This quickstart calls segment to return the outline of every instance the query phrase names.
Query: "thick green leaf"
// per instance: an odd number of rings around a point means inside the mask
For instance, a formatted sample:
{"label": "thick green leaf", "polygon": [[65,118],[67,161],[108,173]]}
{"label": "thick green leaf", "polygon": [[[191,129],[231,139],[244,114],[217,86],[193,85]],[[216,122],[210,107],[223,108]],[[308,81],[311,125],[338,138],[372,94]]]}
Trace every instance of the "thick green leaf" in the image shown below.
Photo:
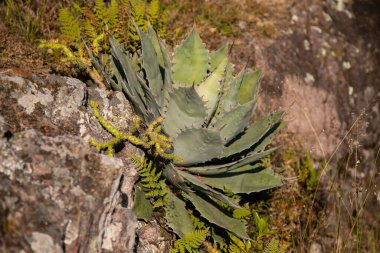
{"label": "thick green leaf", "polygon": [[240,133],[245,130],[249,123],[254,103],[253,101],[246,103],[237,107],[220,117],[215,123],[213,127],[218,130],[221,136],[225,143],[229,142],[229,141],[235,137]]}
{"label": "thick green leaf", "polygon": [[185,170],[195,174],[208,176],[206,175],[217,175],[222,174],[228,172],[234,172],[239,171],[240,168],[246,165],[256,162],[260,161],[263,158],[267,156],[275,150],[277,149],[275,148],[272,149],[260,152],[256,152],[254,151],[249,154],[245,157],[239,160],[232,162],[223,164],[194,167],[186,167]]}
{"label": "thick green leaf", "polygon": [[168,202],[165,208],[165,218],[169,227],[181,238],[185,235],[195,232],[195,229],[189,214],[186,209],[185,202],[178,197],[170,191],[168,191]]}
{"label": "thick green leaf", "polygon": [[257,168],[249,171],[251,165],[246,165],[244,173],[240,173],[230,172],[221,175],[210,177],[202,177],[202,181],[210,186],[224,190],[224,189],[228,189],[235,193],[246,193],[257,192],[277,187],[282,185],[282,178],[274,173],[268,169],[261,168]]}
{"label": "thick green leaf", "polygon": [[213,165],[200,166],[190,167],[184,167],[184,171],[185,170],[193,174],[200,175],[216,175],[218,174],[227,172],[229,167],[235,164],[236,162],[237,161],[233,162],[221,164]]}
{"label": "thick green leaf", "polygon": [[100,63],[94,56],[87,44],[85,44],[86,49],[95,68],[98,72],[102,74],[103,79],[105,82],[106,88],[110,89],[109,88],[111,87],[116,90],[120,91],[121,89],[120,85],[118,85],[114,81],[112,85],[112,80],[111,78],[105,70],[104,72],[104,68]]}
{"label": "thick green leaf", "polygon": [[146,106],[148,114],[153,116],[149,117],[150,119],[148,122],[152,119],[156,119],[157,117],[161,116],[160,109],[159,105],[158,105],[155,97],[152,92],[152,90],[148,87],[144,78],[142,77],[140,73],[136,73],[137,78],[145,94]]}
{"label": "thick green leaf", "polygon": [[129,55],[129,59],[133,69],[136,73],[140,72],[141,68],[140,66],[142,62],[142,60],[137,52],[133,53],[130,53]]}
{"label": "thick green leaf", "polygon": [[[148,113],[145,106],[144,102],[140,99],[138,95],[136,95],[136,91],[129,85],[128,84],[125,75],[121,66],[120,61],[118,61],[118,59],[113,56],[112,58],[111,56],[111,62],[110,64],[112,73],[116,78],[117,82],[117,86],[119,86],[129,101],[131,102],[134,109],[137,114],[145,118],[147,117]],[[115,81],[111,78],[109,80],[113,87],[116,85]]]}
{"label": "thick green leaf", "polygon": [[264,150],[271,142],[272,140],[281,129],[285,126],[285,122],[282,121],[272,126],[271,130],[266,133],[265,135],[260,141],[257,146],[256,148],[255,146],[254,152],[260,152]]}
{"label": "thick green leaf", "polygon": [[225,80],[224,81],[225,83],[224,88],[224,92],[229,90],[229,87],[232,77],[233,79],[234,64],[230,63],[229,62],[226,68]]}
{"label": "thick green leaf", "polygon": [[227,196],[217,191],[203,183],[199,178],[186,172],[179,170],[178,169],[178,174],[188,182],[194,190],[198,191],[215,198],[219,200],[229,206],[233,208],[240,208],[239,204],[238,206],[238,201]]}
{"label": "thick green leaf", "polygon": [[161,106],[163,97],[162,96],[163,82],[159,66],[159,63],[155,48],[150,38],[136,26],[136,28],[140,37],[142,49],[143,65],[146,75],[148,82],[149,87],[157,102]]}
{"label": "thick green leaf", "polygon": [[228,45],[225,46],[217,50],[210,53],[210,68],[212,72],[222,61],[224,61],[228,56],[228,52],[231,47]]}
{"label": "thick green leaf", "polygon": [[191,188],[187,185],[185,180],[180,174],[180,170],[175,167],[173,163],[167,163],[164,168],[163,170],[163,174],[168,181],[170,181],[171,184],[177,188],[183,190],[181,191],[187,192],[191,190]]}
{"label": "thick green leaf", "polygon": [[237,236],[243,239],[250,239],[246,231],[245,225],[239,220],[235,219],[222,210],[221,209],[216,202],[206,195],[199,196],[195,193],[189,191],[188,197],[191,202],[200,213],[202,217],[206,219],[210,222],[233,233]]}
{"label": "thick green leaf", "polygon": [[148,36],[150,37],[155,49],[158,59],[160,67],[160,71],[162,76],[163,84],[163,90],[162,94],[163,100],[162,99],[161,109],[162,107],[163,109],[168,101],[169,92],[170,93],[172,89],[171,62],[165,45],[157,35],[156,33],[151,26],[149,22],[148,25]]}
{"label": "thick green leaf", "polygon": [[195,127],[200,128],[204,122],[206,115],[206,110],[203,102],[193,87],[182,87],[173,90],[170,94],[170,99],[168,103],[165,119],[163,123],[164,129],[168,135],[173,137],[186,128]]}
{"label": "thick green leaf", "polygon": [[208,54],[206,49],[199,36],[196,32],[194,27],[189,35],[179,47],[175,51],[173,59],[173,73],[172,77],[175,84],[184,84],[188,86],[197,85],[205,78],[207,72],[208,64]]}
{"label": "thick green leaf", "polygon": [[142,86],[141,86],[136,73],[133,68],[130,60],[127,54],[124,53],[120,45],[115,39],[111,37],[110,41],[111,47],[111,52],[113,57],[114,65],[117,69],[121,76],[124,81],[126,79],[127,85],[122,86],[124,92],[127,97],[132,103],[133,107],[137,113],[144,118],[147,123],[149,123],[158,116],[147,111],[147,107],[145,94]]}
{"label": "thick green leaf", "polygon": [[[130,99],[133,104],[135,100],[138,103],[142,103],[142,102],[139,98],[134,95],[135,93],[131,86],[128,85],[126,80],[124,71],[123,71],[119,60],[113,56],[112,58],[111,56],[110,62],[111,72],[114,77],[116,77],[117,84],[121,87],[123,91],[126,95],[128,99]],[[144,109],[144,104],[138,104]],[[113,81],[112,78],[111,81]]]}
{"label": "thick green leaf", "polygon": [[272,128],[274,126],[282,119],[283,111],[278,113],[272,114],[262,118],[251,125],[240,138],[235,141],[224,150],[221,157],[226,157],[243,152],[259,142],[261,138],[265,136]]}
{"label": "thick green leaf", "polygon": [[237,101],[239,104],[243,104],[249,101],[254,100],[255,100],[258,92],[259,87],[259,83],[261,76],[261,71],[259,70],[255,70],[257,71],[245,73],[244,77],[241,84],[240,89],[237,95]]}
{"label": "thick green leaf", "polygon": [[221,110],[223,114],[223,112],[227,112],[234,108],[238,105],[237,100],[237,96],[243,80],[245,74],[244,71],[241,71],[230,83],[228,86],[228,90],[226,92],[223,97],[223,102]]}
{"label": "thick green leaf", "polygon": [[[123,87],[123,81],[124,83],[122,76],[121,76],[119,71],[118,70],[114,60],[112,56],[110,60],[110,67],[112,74],[116,77],[117,83],[117,87],[113,87],[113,89],[119,91],[123,90],[125,92],[124,90],[128,89],[126,88],[128,87],[124,84],[125,87]],[[111,81],[113,81],[112,78]]]}
{"label": "thick green leaf", "polygon": [[135,185],[134,190],[135,188],[135,204],[134,202],[133,210],[135,214],[138,219],[142,219],[145,221],[150,221],[152,217],[153,209],[152,205],[149,200],[145,197],[145,193],[141,188],[139,185]]}
{"label": "thick green leaf", "polygon": [[195,87],[196,90],[199,95],[205,102],[207,110],[207,123],[211,119],[217,107],[220,96],[220,93],[223,87],[223,80],[225,73],[225,71],[228,61],[225,57],[212,74],[205,79],[200,85]]}
{"label": "thick green leaf", "polygon": [[147,32],[148,36],[150,39],[154,47],[157,57],[158,61],[161,66],[165,66],[164,59],[164,57],[161,51],[161,48],[159,39],[156,33],[152,27],[149,21],[148,24],[148,28]]}
{"label": "thick green leaf", "polygon": [[228,63],[226,67],[225,76],[223,83],[223,87],[222,90],[217,107],[217,108],[211,120],[211,124],[213,125],[220,117],[224,115],[225,111],[223,109],[224,99],[230,88],[230,84],[233,72],[233,64],[229,63]]}
{"label": "thick green leaf", "polygon": [[111,47],[111,52],[113,56],[120,64],[119,67],[116,63],[116,65],[121,73],[121,69],[122,70],[128,83],[131,88],[130,90],[131,90],[133,96],[140,99],[141,101],[145,102],[145,100],[144,93],[138,82],[136,75],[129,58],[123,51],[120,44],[115,39],[111,37],[110,41]]}
{"label": "thick green leaf", "polygon": [[208,129],[202,128],[198,129],[192,128],[193,129],[188,129],[178,134],[173,143],[174,151],[174,155],[181,157],[185,161],[180,165],[189,165],[201,163],[205,162],[217,157],[222,153],[223,149],[223,142],[218,132]]}
{"label": "thick green leaf", "polygon": [[240,167],[256,162],[267,156],[276,150],[278,149],[276,148],[272,148],[274,149],[269,149],[265,151],[260,152],[256,152],[254,151],[250,153],[245,157],[241,159],[236,163],[233,165],[229,167],[229,171],[232,171]]}

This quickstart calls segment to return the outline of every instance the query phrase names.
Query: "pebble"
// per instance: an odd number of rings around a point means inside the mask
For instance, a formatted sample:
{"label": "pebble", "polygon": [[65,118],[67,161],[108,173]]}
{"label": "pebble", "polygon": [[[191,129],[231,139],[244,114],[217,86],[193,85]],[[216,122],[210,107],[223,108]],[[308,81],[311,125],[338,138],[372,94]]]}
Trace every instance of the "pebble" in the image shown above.
{"label": "pebble", "polygon": [[312,242],[311,246],[310,247],[309,253],[323,253],[322,248],[322,247],[319,243],[315,242]]}
{"label": "pebble", "polygon": [[308,40],[304,40],[303,42],[305,50],[308,51],[310,50],[310,42]]}
{"label": "pebble", "polygon": [[315,81],[315,79],[313,75],[309,73],[306,73],[306,75],[304,79],[305,81],[306,82],[310,84],[313,84]]}
{"label": "pebble", "polygon": [[350,62],[343,61],[345,62],[342,63],[342,67],[346,70],[350,69],[351,67],[351,66]]}

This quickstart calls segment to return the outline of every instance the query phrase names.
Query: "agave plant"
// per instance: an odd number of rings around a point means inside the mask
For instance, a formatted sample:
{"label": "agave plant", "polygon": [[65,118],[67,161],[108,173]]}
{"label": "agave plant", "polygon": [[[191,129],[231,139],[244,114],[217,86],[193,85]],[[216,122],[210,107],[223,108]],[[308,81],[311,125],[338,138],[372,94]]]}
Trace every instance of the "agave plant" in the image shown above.
{"label": "agave plant", "polygon": [[111,39],[111,71],[106,71],[102,64],[92,56],[95,65],[102,74],[106,82],[116,90],[122,90],[131,103],[137,115],[143,119],[146,125],[154,125],[155,130],[150,133],[167,137],[167,141],[162,143],[156,142],[152,145],[146,147],[170,185],[168,192],[168,202],[165,207],[166,219],[170,227],[181,237],[195,230],[186,210],[185,201],[189,201],[202,217],[217,226],[227,230],[244,239],[249,239],[243,222],[234,218],[227,210],[242,208],[236,199],[227,196],[226,192],[241,194],[256,192],[280,186],[282,178],[264,167],[260,161],[275,149],[265,149],[281,127],[282,112],[271,114],[251,123],[252,111],[256,102],[261,71],[251,72],[244,70],[233,78],[233,66],[228,60],[228,45],[209,54],[194,27],[188,36],[174,51],[173,57],[170,57],[165,45],[150,26],[147,33],[138,30],[142,46],[141,51],[133,55],[126,52],[116,40]]}

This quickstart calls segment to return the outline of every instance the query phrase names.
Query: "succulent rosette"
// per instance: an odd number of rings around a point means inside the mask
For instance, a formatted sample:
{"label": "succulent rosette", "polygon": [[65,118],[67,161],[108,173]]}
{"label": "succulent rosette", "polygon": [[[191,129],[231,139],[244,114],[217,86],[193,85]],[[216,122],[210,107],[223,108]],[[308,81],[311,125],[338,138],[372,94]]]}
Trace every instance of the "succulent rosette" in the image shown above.
{"label": "succulent rosette", "polygon": [[141,42],[141,50],[133,54],[126,52],[115,39],[111,39],[111,69],[107,69],[93,58],[95,65],[101,72],[109,87],[123,92],[131,103],[137,115],[143,119],[147,126],[159,118],[163,118],[160,131],[172,141],[170,147],[154,146],[156,150],[163,149],[178,159],[167,159],[156,157],[163,175],[171,185],[168,189],[168,203],[165,207],[166,218],[170,227],[181,237],[194,230],[184,202],[189,201],[200,214],[212,224],[227,230],[244,239],[248,239],[244,223],[232,217],[225,207],[232,209],[241,209],[237,200],[225,193],[244,194],[257,192],[280,186],[282,182],[282,178],[263,166],[261,159],[273,152],[275,148],[267,148],[272,139],[282,126],[282,112],[274,113],[252,122],[252,112],[256,103],[261,72],[243,70],[233,77],[233,65],[228,61],[229,45],[209,54],[194,27],[187,38],[174,50],[172,58],[165,45],[150,26],[147,33],[138,30]]}

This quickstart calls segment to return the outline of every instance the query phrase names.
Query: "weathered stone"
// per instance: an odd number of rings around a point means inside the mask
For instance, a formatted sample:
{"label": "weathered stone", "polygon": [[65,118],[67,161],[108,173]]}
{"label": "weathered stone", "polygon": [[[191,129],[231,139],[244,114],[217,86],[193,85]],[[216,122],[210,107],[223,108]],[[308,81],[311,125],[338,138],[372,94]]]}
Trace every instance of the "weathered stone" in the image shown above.
{"label": "weathered stone", "polygon": [[121,93],[109,93],[103,90],[94,88],[87,89],[85,85],[77,79],[54,76],[43,78],[24,79],[20,77],[0,76],[0,146],[0,252],[8,253],[19,252],[55,253],[64,252],[132,252],[135,245],[135,235],[137,227],[137,221],[131,209],[133,202],[132,194],[133,186],[137,178],[137,174],[127,155],[138,151],[134,146],[128,145],[113,158],[98,153],[86,141],[90,136],[98,140],[104,140],[110,137],[94,117],[90,108],[86,106],[86,94],[100,104],[101,113],[118,128],[125,130],[133,115],[128,102]]}

